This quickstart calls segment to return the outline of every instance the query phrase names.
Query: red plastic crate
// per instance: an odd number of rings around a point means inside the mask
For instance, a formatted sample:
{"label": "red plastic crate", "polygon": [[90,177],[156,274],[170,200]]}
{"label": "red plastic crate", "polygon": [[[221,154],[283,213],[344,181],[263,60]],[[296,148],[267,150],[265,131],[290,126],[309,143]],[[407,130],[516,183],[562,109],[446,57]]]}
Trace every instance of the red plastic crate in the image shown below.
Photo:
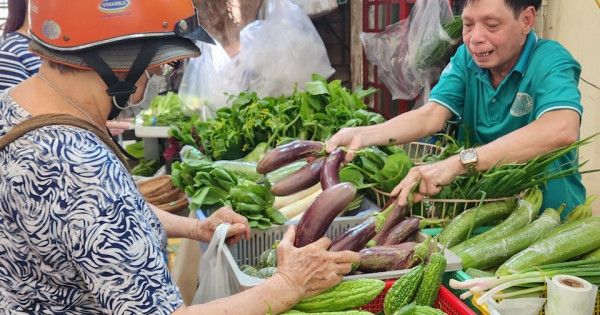
{"label": "red plastic crate", "polygon": [[[452,294],[447,288],[442,285],[439,292],[435,307],[450,315],[476,315],[476,313],[474,312],[457,297]],[[395,279],[385,281],[386,285],[381,293],[369,303],[358,308],[364,310],[374,313],[381,311],[383,308],[383,304],[386,293],[395,281]]]}

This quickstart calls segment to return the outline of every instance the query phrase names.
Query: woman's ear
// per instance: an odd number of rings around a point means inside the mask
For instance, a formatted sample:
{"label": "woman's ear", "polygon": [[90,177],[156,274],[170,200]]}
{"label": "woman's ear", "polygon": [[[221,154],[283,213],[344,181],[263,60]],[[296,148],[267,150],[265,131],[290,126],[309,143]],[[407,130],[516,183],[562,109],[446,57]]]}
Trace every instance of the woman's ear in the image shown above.
{"label": "woman's ear", "polygon": [[528,34],[534,26],[536,17],[536,11],[534,7],[533,6],[529,6],[521,12],[520,16],[520,20],[522,24],[524,34]]}

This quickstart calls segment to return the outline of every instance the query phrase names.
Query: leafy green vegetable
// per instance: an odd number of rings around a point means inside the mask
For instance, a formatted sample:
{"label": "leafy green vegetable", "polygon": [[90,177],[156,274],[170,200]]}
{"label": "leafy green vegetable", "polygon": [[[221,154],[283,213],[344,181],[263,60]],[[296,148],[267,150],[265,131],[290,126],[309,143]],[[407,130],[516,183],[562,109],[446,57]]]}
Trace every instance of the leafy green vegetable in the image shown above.
{"label": "leafy green vegetable", "polygon": [[173,123],[188,120],[188,118],[182,111],[179,98],[177,94],[169,90],[165,95],[158,95],[152,100],[149,108],[141,112],[140,114],[143,120],[143,126],[168,126]]}
{"label": "leafy green vegetable", "polygon": [[262,185],[238,175],[235,171],[226,169],[220,161],[213,162],[205,155],[195,148],[187,146],[181,150],[182,161],[173,163],[171,176],[173,184],[184,191],[191,201],[189,206],[191,210],[202,209],[209,212],[222,206],[227,205],[240,214],[248,218],[251,227],[267,228],[273,224],[283,224],[286,220],[282,214],[273,208],[275,198],[271,191],[271,187],[268,181]]}
{"label": "leafy green vegetable", "polygon": [[145,155],[143,141],[139,140],[141,141],[137,141],[134,143],[130,144],[125,147],[125,151],[134,157],[138,159],[142,159]]}
{"label": "leafy green vegetable", "polygon": [[363,90],[359,88],[352,93],[342,86],[339,80],[328,82],[321,76],[313,74],[313,81],[307,83],[306,91],[295,91],[289,96],[259,98],[255,92],[243,92],[236,96],[230,95],[231,107],[223,107],[216,112],[216,117],[203,122],[197,115],[172,125],[169,134],[178,139],[182,144],[192,145],[203,150],[214,160],[229,159],[237,159],[249,154],[260,143],[265,142],[267,146],[274,147],[293,139],[308,139],[325,141],[341,128],[352,126],[372,125],[383,122],[384,118],[379,114],[368,111],[363,99],[375,93],[376,89]]}
{"label": "leafy green vegetable", "polygon": [[162,164],[159,159],[153,159],[149,160],[140,160],[138,165],[134,166],[131,170],[131,175],[144,176],[148,177],[154,175],[162,165]]}

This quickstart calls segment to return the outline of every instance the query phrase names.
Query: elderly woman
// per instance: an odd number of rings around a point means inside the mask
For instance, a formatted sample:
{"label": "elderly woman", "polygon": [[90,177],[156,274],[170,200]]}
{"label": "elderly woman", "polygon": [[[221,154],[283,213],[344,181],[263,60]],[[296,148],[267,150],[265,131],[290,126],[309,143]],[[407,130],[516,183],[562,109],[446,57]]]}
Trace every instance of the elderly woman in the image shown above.
{"label": "elderly woman", "polygon": [[206,242],[210,240],[215,229],[222,222],[231,223],[228,244],[250,235],[247,220],[225,207],[202,221],[176,216],[156,210],[143,199],[114,145],[107,136],[105,121],[116,117],[121,109],[153,96],[145,92],[151,84],[160,84],[162,74],[175,66],[177,60],[200,54],[192,40],[211,40],[198,24],[195,12],[190,0],[154,0],[150,6],[146,1],[104,1],[30,0],[31,50],[44,59],[38,74],[0,95],[0,309],[9,313],[116,314],[253,314],[278,313],[290,308],[301,299],[317,294],[338,283],[358,259],[358,254],[350,252],[328,252],[329,240],[324,238],[301,248],[294,248],[295,227],[290,227],[278,248],[278,269],[274,276],[257,286],[238,294],[199,305],[185,306],[163,258],[167,237],[186,237]]}

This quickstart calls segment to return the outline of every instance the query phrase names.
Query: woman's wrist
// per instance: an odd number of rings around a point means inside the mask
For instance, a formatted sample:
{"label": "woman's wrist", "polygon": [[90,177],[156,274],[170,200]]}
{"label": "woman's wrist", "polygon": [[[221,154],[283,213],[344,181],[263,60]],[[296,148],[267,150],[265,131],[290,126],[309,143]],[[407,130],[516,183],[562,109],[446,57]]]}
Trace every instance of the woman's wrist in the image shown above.
{"label": "woman's wrist", "polygon": [[303,298],[304,294],[303,288],[299,285],[293,283],[290,278],[283,273],[277,272],[265,281],[265,284],[276,290],[277,294],[277,298],[281,303],[282,311],[288,310],[298,303]]}

